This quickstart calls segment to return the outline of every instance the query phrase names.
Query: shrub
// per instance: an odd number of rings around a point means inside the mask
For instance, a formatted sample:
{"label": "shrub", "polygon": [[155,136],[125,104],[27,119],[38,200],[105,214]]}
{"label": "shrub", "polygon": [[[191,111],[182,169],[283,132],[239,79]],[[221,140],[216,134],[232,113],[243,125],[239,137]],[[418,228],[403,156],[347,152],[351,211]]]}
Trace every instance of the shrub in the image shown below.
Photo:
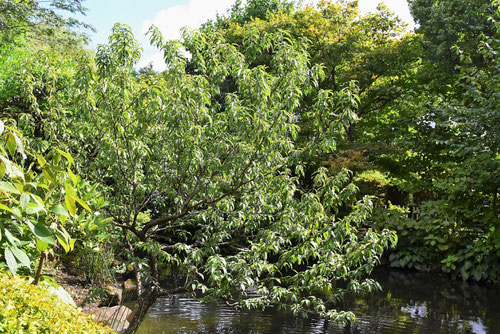
{"label": "shrub", "polygon": [[113,333],[110,329],[104,327],[93,320],[91,316],[83,314],[76,308],[70,305],[62,303],[58,298],[39,286],[30,285],[28,281],[18,277],[11,277],[0,271],[0,333]]}

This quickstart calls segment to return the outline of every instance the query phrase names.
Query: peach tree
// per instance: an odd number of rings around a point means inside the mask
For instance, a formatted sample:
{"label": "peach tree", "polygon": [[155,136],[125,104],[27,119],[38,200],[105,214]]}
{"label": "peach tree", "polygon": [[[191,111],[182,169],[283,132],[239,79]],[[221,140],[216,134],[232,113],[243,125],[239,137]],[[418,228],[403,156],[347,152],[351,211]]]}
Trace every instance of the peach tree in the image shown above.
{"label": "peach tree", "polygon": [[[335,149],[335,139],[354,120],[357,98],[353,84],[335,92],[318,88],[317,84],[324,75],[322,66],[311,66],[304,41],[294,42],[283,32],[267,33],[249,31],[244,41],[257,54],[273,54],[269,66],[260,66],[250,61],[218,33],[184,32],[182,41],[166,41],[154,27],[150,31],[151,40],[163,53],[166,71],[156,75],[139,75],[135,69],[141,52],[128,27],[116,24],[108,45],[101,45],[94,57],[89,54],[78,73],[74,107],[75,145],[80,153],[80,161],[91,179],[107,185],[109,213],[116,227],[122,231],[122,241],[134,266],[138,285],[139,309],[128,331],[133,333],[148,309],[159,296],[179,291],[195,294],[206,300],[224,301],[230,305],[263,308],[276,305],[300,314],[314,313],[341,322],[353,321],[354,314],[335,310],[334,305],[347,293],[366,293],[378,287],[377,283],[365,277],[378,261],[384,249],[395,242],[395,234],[362,228],[364,219],[371,211],[370,197],[354,204],[349,201],[356,189],[349,181],[347,170],[332,178],[321,166],[312,174],[311,182],[305,184],[306,159],[314,154],[327,153]],[[161,269],[166,264],[184,278],[179,287],[166,291],[159,284]],[[301,131],[299,117],[313,126],[315,134],[307,143],[296,141]],[[306,106],[300,103],[305,97],[312,101]],[[340,210],[349,202],[351,210]]]}

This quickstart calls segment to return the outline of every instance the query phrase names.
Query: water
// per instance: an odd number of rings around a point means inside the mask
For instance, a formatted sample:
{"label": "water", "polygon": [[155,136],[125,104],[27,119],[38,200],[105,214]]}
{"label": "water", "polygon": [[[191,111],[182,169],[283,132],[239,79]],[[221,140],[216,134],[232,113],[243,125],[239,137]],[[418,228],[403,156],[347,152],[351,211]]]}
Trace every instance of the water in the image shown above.
{"label": "water", "polygon": [[150,311],[140,328],[137,334],[206,333],[322,333],[367,334],[421,333],[430,334],[444,333],[463,334],[474,333],[478,334],[487,333],[495,334],[500,333],[500,288],[482,284],[454,281],[445,276],[425,273],[398,271],[379,267],[372,275],[382,285],[383,291],[363,298],[353,298],[345,301],[341,308],[353,311],[357,317],[357,321],[348,328],[344,328],[318,318],[305,319],[272,309],[264,312],[253,310],[235,310],[222,304],[201,304],[193,299],[180,295],[159,299]]}

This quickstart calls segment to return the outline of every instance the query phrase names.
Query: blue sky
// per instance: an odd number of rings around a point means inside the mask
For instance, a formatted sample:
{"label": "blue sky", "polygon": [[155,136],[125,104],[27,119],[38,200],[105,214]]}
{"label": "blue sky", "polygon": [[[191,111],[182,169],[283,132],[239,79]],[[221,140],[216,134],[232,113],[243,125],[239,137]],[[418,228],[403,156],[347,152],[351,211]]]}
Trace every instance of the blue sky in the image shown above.
{"label": "blue sky", "polygon": [[[143,57],[138,65],[142,67],[152,62],[157,70],[162,70],[161,56],[154,48],[150,47],[147,39],[144,34],[152,23],[158,26],[166,38],[178,38],[180,29],[185,26],[196,28],[208,19],[215,17],[216,13],[224,14],[236,0],[110,0],[85,0],[84,5],[87,9],[87,15],[81,19],[97,28],[97,33],[90,33],[91,41],[89,48],[94,49],[99,44],[106,43],[112,27],[117,22],[124,23],[130,26],[136,37],[144,49]],[[385,4],[412,27],[413,25],[406,0],[384,0]],[[380,1],[376,0],[360,0],[360,9],[364,12],[373,11]],[[310,0],[307,2],[315,2],[318,0]]]}

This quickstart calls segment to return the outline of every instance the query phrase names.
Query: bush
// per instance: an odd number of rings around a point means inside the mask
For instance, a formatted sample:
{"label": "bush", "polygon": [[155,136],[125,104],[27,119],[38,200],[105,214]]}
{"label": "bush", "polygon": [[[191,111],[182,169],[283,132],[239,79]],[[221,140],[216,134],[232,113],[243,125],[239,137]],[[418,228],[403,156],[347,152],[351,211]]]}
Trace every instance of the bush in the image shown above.
{"label": "bush", "polygon": [[11,277],[0,271],[0,333],[113,333],[110,329],[104,327],[93,320],[91,316],[83,314],[76,308],[70,305],[62,303],[58,298],[39,286],[32,285],[27,281],[18,277]]}

